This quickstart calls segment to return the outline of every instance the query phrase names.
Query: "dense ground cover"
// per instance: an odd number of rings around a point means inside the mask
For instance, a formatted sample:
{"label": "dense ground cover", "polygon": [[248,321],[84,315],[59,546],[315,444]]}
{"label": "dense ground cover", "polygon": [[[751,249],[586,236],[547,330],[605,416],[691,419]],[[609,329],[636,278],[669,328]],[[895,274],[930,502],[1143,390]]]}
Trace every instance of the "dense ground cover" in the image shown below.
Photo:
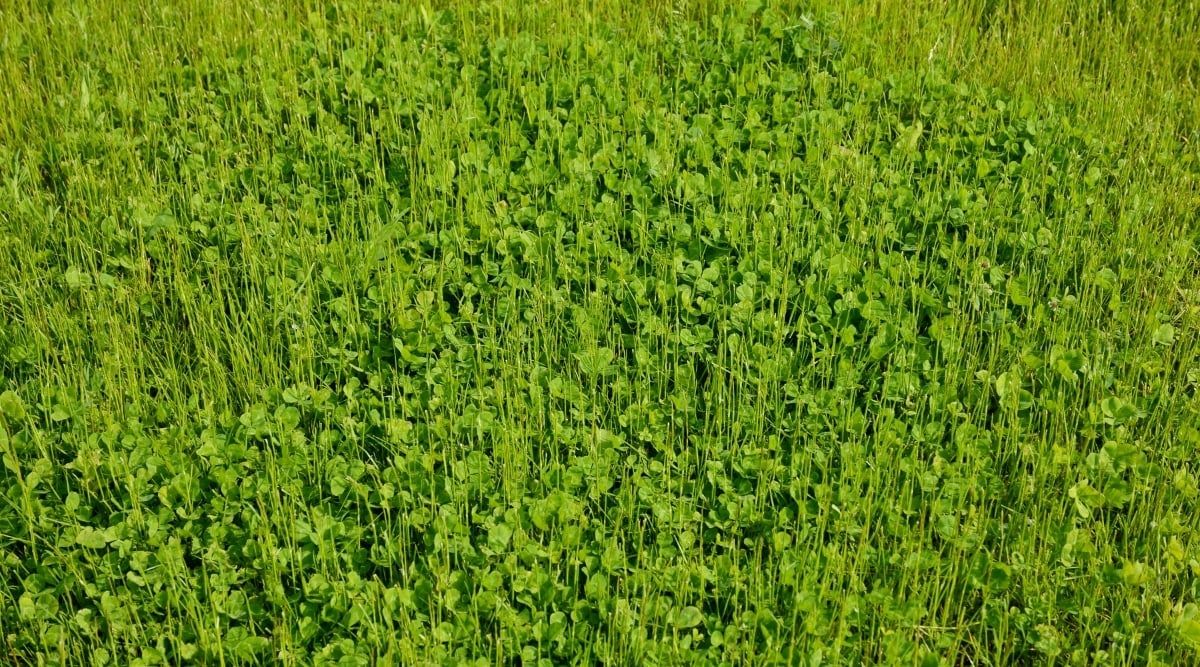
{"label": "dense ground cover", "polygon": [[[497,2],[443,8],[350,2],[314,8],[176,2],[139,12],[119,3],[34,3],[0,17],[0,569],[0,657],[13,664],[1101,664],[1194,663],[1200,655],[1198,268],[1196,79],[1195,14],[1151,5],[1054,18],[1095,31],[1046,33],[1033,3],[983,3],[958,15],[930,0],[909,11],[885,0],[860,6],[651,6]],[[1057,77],[1028,64],[1068,63]],[[1158,48],[1135,44],[1157,26]],[[992,66],[977,53],[1006,47]]]}

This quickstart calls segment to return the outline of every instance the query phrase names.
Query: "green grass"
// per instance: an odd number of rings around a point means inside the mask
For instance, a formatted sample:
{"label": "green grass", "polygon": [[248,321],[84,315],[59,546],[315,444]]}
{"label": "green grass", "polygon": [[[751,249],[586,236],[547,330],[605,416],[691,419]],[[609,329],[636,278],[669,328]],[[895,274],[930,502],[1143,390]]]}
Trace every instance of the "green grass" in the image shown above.
{"label": "green grass", "polygon": [[551,665],[606,664],[1191,665],[1200,659],[1200,367],[1195,329],[1200,315],[1200,48],[1200,8],[1186,2],[1065,3],[823,0],[734,7],[723,3],[481,2],[424,7],[407,3],[168,3],[142,12],[123,2],[23,1],[0,8],[0,662],[7,664]]}

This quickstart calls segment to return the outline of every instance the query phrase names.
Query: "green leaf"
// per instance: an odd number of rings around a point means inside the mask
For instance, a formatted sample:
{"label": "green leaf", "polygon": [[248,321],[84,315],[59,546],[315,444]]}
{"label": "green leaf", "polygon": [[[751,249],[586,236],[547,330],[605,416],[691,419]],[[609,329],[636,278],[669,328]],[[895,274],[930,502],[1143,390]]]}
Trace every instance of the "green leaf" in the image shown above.
{"label": "green leaf", "polygon": [[288,405],[281,405],[275,411],[275,419],[282,427],[285,432],[296,429],[299,424],[301,416],[299,409],[294,406]]}
{"label": "green leaf", "polygon": [[1136,465],[1140,463],[1144,460],[1144,456],[1141,450],[1132,444],[1115,441],[1107,441],[1103,447],[1103,452],[1116,464],[1121,468],[1131,465]]}
{"label": "green leaf", "polygon": [[1029,278],[1019,277],[1010,277],[1007,282],[1007,293],[1010,300],[1014,305],[1025,307],[1031,306],[1033,302],[1031,294],[1031,287]]}
{"label": "green leaf", "polygon": [[896,142],[896,147],[905,153],[915,153],[919,147],[920,141],[924,128],[923,122],[917,121],[913,126],[904,128],[900,132]]}
{"label": "green leaf", "polygon": [[880,328],[878,333],[873,336],[869,344],[869,354],[873,360],[879,360],[885,357],[895,346],[898,338],[896,327],[890,323],[885,323]]}
{"label": "green leaf", "polygon": [[997,592],[1006,590],[1010,587],[1012,579],[1012,568],[1006,564],[993,562],[988,577],[988,588],[993,591]]}
{"label": "green leaf", "polygon": [[1105,484],[1103,494],[1107,504],[1119,508],[1123,506],[1131,499],[1133,494],[1131,485],[1125,480],[1115,478],[1108,480]]}
{"label": "green leaf", "polygon": [[678,611],[675,617],[675,626],[680,629],[688,629],[699,626],[705,620],[702,613],[696,606],[686,606]]}
{"label": "green leaf", "polygon": [[21,595],[18,601],[18,611],[20,619],[27,622],[36,620],[37,616],[37,606],[33,595],[26,592]]}
{"label": "green leaf", "polygon": [[91,527],[82,527],[76,535],[75,539],[75,543],[86,548],[95,549],[102,549],[108,544],[105,536],[105,532]]}
{"label": "green leaf", "polygon": [[599,347],[575,355],[580,365],[582,372],[589,377],[594,377],[606,375],[610,372],[610,368],[615,356],[613,350],[605,347]]}
{"label": "green leaf", "polygon": [[1112,269],[1104,268],[1099,271],[1094,275],[1093,280],[1094,284],[1098,287],[1105,290],[1112,290],[1118,283],[1118,276]]}
{"label": "green leaf", "polygon": [[1099,491],[1090,485],[1088,479],[1083,479],[1069,489],[1068,494],[1075,502],[1077,511],[1081,517],[1087,519],[1092,517],[1092,510],[1102,508],[1106,501],[1106,497]]}
{"label": "green leaf", "polygon": [[64,280],[68,288],[72,290],[77,290],[89,287],[92,283],[92,279],[90,275],[80,270],[78,267],[72,266],[67,269],[64,274]]}
{"label": "green leaf", "polygon": [[506,550],[513,534],[513,530],[506,523],[497,523],[489,529],[487,538],[488,546],[492,551],[498,552],[502,552]]}
{"label": "green leaf", "polygon": [[11,389],[0,394],[0,412],[10,419],[17,421],[23,420],[26,415],[25,407],[23,402],[19,395],[12,391]]}
{"label": "green leaf", "polygon": [[1181,640],[1195,649],[1200,650],[1200,606],[1194,603],[1188,603],[1184,607],[1182,612],[1175,622],[1175,631]]}
{"label": "green leaf", "polygon": [[1134,403],[1115,396],[1104,399],[1101,403],[1101,408],[1104,423],[1118,426],[1140,417],[1139,411]]}
{"label": "green leaf", "polygon": [[947,540],[952,540],[957,536],[958,532],[959,522],[958,517],[950,514],[942,514],[937,519],[935,529],[940,536]]}
{"label": "green leaf", "polygon": [[997,394],[1001,401],[1007,401],[1009,397],[1017,394],[1021,388],[1021,379],[1019,374],[1011,371],[998,375],[994,382]]}
{"label": "green leaf", "polygon": [[250,634],[245,628],[238,626],[230,629],[225,637],[226,650],[240,661],[251,662],[271,649],[271,643],[268,639]]}
{"label": "green leaf", "polygon": [[1074,374],[1082,369],[1085,361],[1082,353],[1077,350],[1066,350],[1055,356],[1056,369],[1064,377],[1072,380],[1076,379]]}
{"label": "green leaf", "polygon": [[991,161],[983,157],[978,157],[976,161],[976,177],[982,179],[989,175],[992,170]]}
{"label": "green leaf", "polygon": [[1138,561],[1126,560],[1123,565],[1120,571],[1120,578],[1127,584],[1134,586],[1144,586],[1150,583],[1155,577],[1155,573],[1153,568],[1145,563]]}
{"label": "green leaf", "polygon": [[1171,345],[1175,339],[1175,331],[1172,325],[1164,323],[1157,327],[1153,334],[1153,342],[1158,345],[1167,346]]}
{"label": "green leaf", "polygon": [[60,607],[59,601],[53,590],[44,590],[35,594],[26,592],[21,595],[18,601],[18,612],[22,620],[30,621],[39,620],[50,620],[58,614]]}

